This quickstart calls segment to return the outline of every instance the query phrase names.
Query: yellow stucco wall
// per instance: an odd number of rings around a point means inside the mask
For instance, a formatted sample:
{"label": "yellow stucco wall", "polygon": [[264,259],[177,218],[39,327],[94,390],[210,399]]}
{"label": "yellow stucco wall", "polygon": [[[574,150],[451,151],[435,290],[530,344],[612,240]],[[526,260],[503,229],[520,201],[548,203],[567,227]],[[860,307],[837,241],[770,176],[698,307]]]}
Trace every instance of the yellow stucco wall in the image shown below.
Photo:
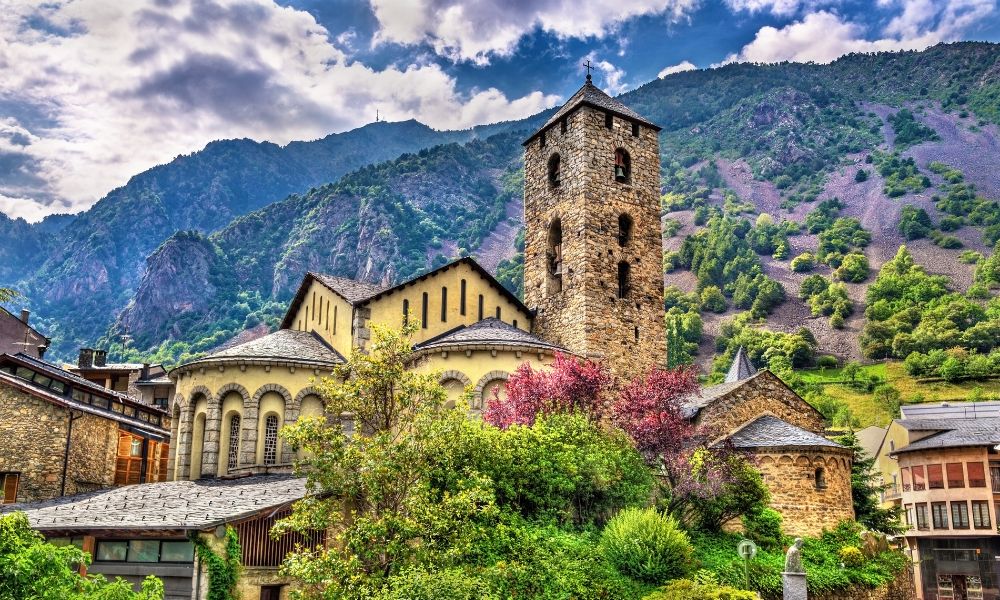
{"label": "yellow stucco wall", "polygon": [[[451,268],[439,272],[425,279],[415,281],[396,291],[371,302],[368,306],[371,312],[370,322],[397,328],[401,325],[404,301],[408,302],[410,319],[421,322],[421,326],[412,337],[413,344],[417,344],[460,326],[473,324],[481,320],[479,310],[479,296],[483,298],[483,318],[496,317],[499,307],[501,320],[530,332],[531,318],[466,263],[459,263]],[[427,318],[425,324],[422,319],[423,293],[427,294]],[[463,279],[466,283],[464,316],[461,309],[462,284]],[[442,289],[446,289],[445,318],[442,321]]]}
{"label": "yellow stucco wall", "polygon": [[901,484],[899,480],[899,468],[897,460],[888,455],[896,449],[906,446],[909,442],[909,438],[907,430],[901,426],[894,420],[888,427],[887,432],[879,449],[876,464],[884,483],[891,485],[895,481]]}
{"label": "yellow stucco wall", "polygon": [[291,325],[293,329],[301,331],[314,331],[344,356],[348,355],[352,347],[352,327],[353,309],[349,303],[326,287],[314,280],[308,289],[304,300],[296,312]]}
{"label": "yellow stucco wall", "polygon": [[506,377],[513,373],[522,363],[527,362],[537,369],[551,365],[553,358],[551,352],[540,355],[538,351],[492,350],[471,350],[467,351],[459,349],[422,354],[419,361],[414,365],[414,371],[424,373],[435,372],[439,374],[451,401],[456,401],[461,397],[466,385],[479,388],[479,392],[473,402],[473,406],[469,407],[471,412],[478,414],[493,395],[493,388],[499,388],[501,392]]}

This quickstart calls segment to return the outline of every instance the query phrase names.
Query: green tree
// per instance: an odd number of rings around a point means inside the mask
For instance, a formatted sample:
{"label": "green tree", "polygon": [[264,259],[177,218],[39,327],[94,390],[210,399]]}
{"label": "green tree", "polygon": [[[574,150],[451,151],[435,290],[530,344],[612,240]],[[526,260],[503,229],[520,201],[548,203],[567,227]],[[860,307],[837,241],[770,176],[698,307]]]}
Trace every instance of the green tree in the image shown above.
{"label": "green tree", "polygon": [[90,564],[91,556],[73,545],[57,546],[46,542],[42,535],[31,529],[26,515],[20,511],[0,516],[0,600],[163,600],[163,583],[152,575],[143,582],[141,592],[135,593],[128,582],[120,579],[110,583],[101,576],[80,576],[76,566]]}
{"label": "green tree", "polygon": [[[466,417],[462,412],[443,408],[447,396],[434,375],[417,373],[407,369],[413,351],[409,337],[415,326],[410,324],[400,333],[375,325],[369,352],[355,351],[348,362],[319,384],[330,414],[353,413],[357,434],[350,438],[339,423],[329,426],[321,419],[304,419],[281,432],[292,446],[303,449],[307,455],[296,468],[307,477],[308,498],[295,504],[293,514],[277,526],[277,531],[323,529],[333,531],[330,549],[320,553],[300,552],[286,564],[285,573],[309,586],[319,588],[326,597],[367,599],[407,564],[435,563],[454,549],[466,547],[479,529],[473,522],[496,512],[492,493],[481,475],[443,468],[441,461],[454,456],[462,438]],[[449,483],[449,493],[442,493],[442,479]]]}
{"label": "green tree", "polygon": [[857,252],[852,252],[845,255],[839,267],[834,271],[834,276],[840,280],[855,283],[859,283],[864,281],[868,278],[870,269],[868,259],[863,253]]}
{"label": "green tree", "polygon": [[926,210],[910,205],[905,205],[901,210],[898,226],[900,233],[908,240],[912,240],[925,237],[929,234],[933,228],[933,224]]}
{"label": "green tree", "polygon": [[798,272],[807,272],[812,270],[815,266],[815,256],[809,252],[804,252],[793,258],[790,264],[793,271]]}
{"label": "green tree", "polygon": [[711,285],[705,287],[701,293],[701,306],[703,310],[707,310],[716,313],[724,313],[728,307],[725,297],[719,287]]}
{"label": "green tree", "polygon": [[853,456],[851,472],[852,499],[856,521],[870,530],[890,534],[898,534],[906,529],[900,522],[901,507],[897,506],[886,508],[881,507],[881,492],[887,487],[878,483],[878,474],[875,465],[875,458],[868,455],[862,447],[854,431],[850,431],[834,440],[852,452]]}

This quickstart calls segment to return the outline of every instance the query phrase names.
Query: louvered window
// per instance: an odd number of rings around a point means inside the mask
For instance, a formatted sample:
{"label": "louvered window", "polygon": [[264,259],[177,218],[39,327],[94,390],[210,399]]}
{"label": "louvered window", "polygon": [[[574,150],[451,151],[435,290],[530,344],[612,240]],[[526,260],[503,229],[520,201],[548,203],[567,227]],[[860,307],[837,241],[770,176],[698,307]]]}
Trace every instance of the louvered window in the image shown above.
{"label": "louvered window", "polygon": [[230,420],[230,431],[227,466],[228,471],[231,472],[238,467],[238,462],[240,439],[240,435],[241,419],[239,414],[233,414]]}

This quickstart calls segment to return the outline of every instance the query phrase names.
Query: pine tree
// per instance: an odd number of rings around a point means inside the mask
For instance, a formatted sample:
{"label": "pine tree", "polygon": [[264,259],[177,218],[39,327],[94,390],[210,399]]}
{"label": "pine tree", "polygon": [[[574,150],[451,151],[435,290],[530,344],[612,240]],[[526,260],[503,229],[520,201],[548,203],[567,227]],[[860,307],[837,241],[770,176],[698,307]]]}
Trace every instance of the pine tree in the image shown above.
{"label": "pine tree", "polygon": [[901,507],[897,506],[890,508],[883,508],[880,503],[881,492],[888,486],[878,483],[874,457],[869,456],[863,448],[853,430],[834,440],[852,452],[853,457],[851,475],[852,497],[856,521],[872,531],[890,534],[898,534],[906,529],[900,522]]}

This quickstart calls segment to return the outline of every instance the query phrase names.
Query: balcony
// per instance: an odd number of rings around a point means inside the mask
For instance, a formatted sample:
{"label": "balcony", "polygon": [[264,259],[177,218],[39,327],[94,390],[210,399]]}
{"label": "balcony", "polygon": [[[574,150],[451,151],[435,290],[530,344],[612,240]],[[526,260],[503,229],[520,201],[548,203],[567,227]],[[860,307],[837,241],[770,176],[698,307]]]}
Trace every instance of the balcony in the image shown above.
{"label": "balcony", "polygon": [[895,484],[891,484],[886,486],[882,493],[882,501],[884,502],[901,499],[901,493],[902,493],[899,486]]}

